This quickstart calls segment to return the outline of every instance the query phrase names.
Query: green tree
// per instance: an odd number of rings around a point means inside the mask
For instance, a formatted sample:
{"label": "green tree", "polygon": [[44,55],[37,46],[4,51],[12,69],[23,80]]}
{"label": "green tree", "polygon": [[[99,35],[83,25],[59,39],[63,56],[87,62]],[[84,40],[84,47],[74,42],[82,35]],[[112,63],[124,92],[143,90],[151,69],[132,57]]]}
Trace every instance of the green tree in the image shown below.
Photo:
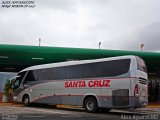
{"label": "green tree", "polygon": [[8,80],[7,79],[4,89],[4,95],[8,96],[7,97],[8,100],[10,94],[9,91],[11,88],[12,90],[12,81]]}

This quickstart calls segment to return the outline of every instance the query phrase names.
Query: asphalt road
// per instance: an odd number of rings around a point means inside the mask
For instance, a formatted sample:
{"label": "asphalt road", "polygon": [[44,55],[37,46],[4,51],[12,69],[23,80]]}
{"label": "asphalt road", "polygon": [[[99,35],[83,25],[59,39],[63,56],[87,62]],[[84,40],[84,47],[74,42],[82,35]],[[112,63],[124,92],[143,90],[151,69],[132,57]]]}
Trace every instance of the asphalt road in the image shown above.
{"label": "asphalt road", "polygon": [[150,112],[143,114],[145,113],[140,114],[136,112],[129,112],[121,110],[112,110],[112,111],[107,113],[103,112],[93,113],[86,113],[84,110],[80,109],[76,109],[72,108],[68,109],[62,108],[53,108],[53,106],[41,106],[37,105],[39,106],[26,107],[22,107],[6,106],[1,106],[0,109],[0,120],[121,120],[129,120],[127,119],[136,120],[146,120],[147,118],[151,120],[160,120],[160,116],[156,113],[152,113],[152,115]]}

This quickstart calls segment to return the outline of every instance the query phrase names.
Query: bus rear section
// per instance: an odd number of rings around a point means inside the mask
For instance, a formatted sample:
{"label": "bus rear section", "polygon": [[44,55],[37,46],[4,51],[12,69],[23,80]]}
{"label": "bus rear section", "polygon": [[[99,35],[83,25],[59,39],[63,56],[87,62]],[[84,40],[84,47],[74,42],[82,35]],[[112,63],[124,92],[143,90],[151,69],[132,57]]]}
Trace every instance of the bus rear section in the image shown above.
{"label": "bus rear section", "polygon": [[135,81],[133,83],[132,81],[133,91],[134,89],[133,94],[134,98],[135,98],[133,103],[135,108],[142,107],[143,107],[148,104],[148,81],[147,68],[145,62],[140,57],[136,57],[137,61],[137,70],[135,72],[135,79],[134,77]]}
{"label": "bus rear section", "polygon": [[141,58],[134,56],[133,56],[129,58],[124,56],[119,60],[113,60],[109,62],[106,62],[107,65],[104,64],[106,70],[105,75],[106,78],[97,78],[101,81],[106,80],[110,81],[108,87],[91,88],[87,89],[86,89],[85,93],[87,93],[87,91],[93,91],[89,93],[91,93],[97,97],[98,105],[99,108],[105,108],[109,109],[116,108],[138,108],[143,107],[143,106],[148,104],[148,91],[147,86],[148,88],[148,82],[147,69],[145,63]]}

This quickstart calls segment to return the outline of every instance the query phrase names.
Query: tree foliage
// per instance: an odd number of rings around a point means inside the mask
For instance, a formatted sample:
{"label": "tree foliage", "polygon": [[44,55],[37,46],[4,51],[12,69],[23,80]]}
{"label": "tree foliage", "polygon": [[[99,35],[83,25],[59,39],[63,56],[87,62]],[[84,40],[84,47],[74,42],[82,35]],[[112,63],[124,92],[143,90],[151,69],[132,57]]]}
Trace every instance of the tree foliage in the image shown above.
{"label": "tree foliage", "polygon": [[4,89],[4,95],[6,95],[8,97],[10,93],[9,92],[10,89],[12,89],[12,81],[8,80],[7,79]]}

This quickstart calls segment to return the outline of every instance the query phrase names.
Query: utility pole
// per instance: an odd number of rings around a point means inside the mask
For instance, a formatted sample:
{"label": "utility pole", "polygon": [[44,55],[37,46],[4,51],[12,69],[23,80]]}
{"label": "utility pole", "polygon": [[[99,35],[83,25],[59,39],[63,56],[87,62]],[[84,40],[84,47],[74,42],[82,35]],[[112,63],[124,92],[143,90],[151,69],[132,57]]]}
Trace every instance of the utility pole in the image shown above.
{"label": "utility pole", "polygon": [[39,47],[41,43],[41,39],[39,37]]}
{"label": "utility pole", "polygon": [[99,48],[100,50],[101,43],[100,41],[99,44]]}
{"label": "utility pole", "polygon": [[141,53],[143,50],[144,44],[141,44]]}

